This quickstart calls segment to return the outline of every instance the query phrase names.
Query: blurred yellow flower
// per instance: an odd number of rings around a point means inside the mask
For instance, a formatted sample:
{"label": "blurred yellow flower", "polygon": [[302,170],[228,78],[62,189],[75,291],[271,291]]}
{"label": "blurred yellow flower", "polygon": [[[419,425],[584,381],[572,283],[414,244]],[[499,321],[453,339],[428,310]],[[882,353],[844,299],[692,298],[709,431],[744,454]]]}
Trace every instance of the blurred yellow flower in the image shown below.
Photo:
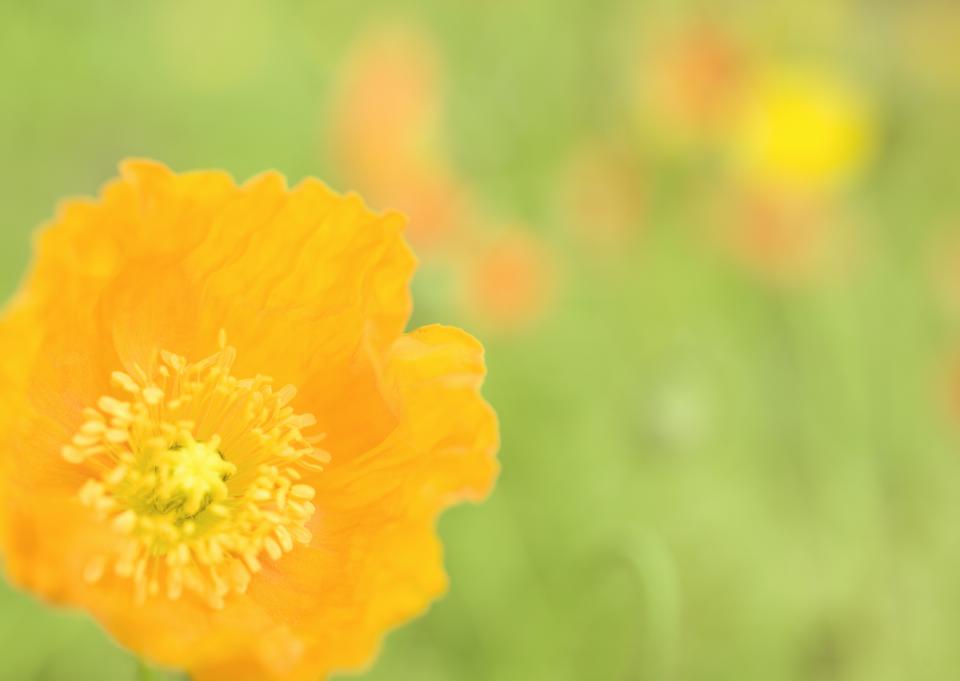
{"label": "blurred yellow flower", "polygon": [[782,68],[769,70],[758,77],[747,89],[733,137],[734,151],[741,169],[752,182],[803,193],[827,191],[845,185],[859,173],[870,158],[875,138],[875,124],[863,95],[830,74],[809,70]]}
{"label": "blurred yellow flower", "polygon": [[479,343],[455,327],[430,326],[403,333],[412,306],[407,289],[415,261],[401,237],[402,217],[371,213],[357,196],[339,196],[312,179],[289,191],[277,173],[266,173],[239,187],[223,172],[175,174],[156,162],[125,162],[121,177],[106,186],[99,201],[70,200],[39,237],[36,265],[0,322],[3,351],[0,367],[3,536],[9,577],[49,600],[88,609],[122,644],[158,663],[188,669],[196,679],[315,679],[368,664],[384,631],[418,613],[446,587],[434,522],[443,507],[487,494],[496,475],[497,419],[478,391],[485,372]]}

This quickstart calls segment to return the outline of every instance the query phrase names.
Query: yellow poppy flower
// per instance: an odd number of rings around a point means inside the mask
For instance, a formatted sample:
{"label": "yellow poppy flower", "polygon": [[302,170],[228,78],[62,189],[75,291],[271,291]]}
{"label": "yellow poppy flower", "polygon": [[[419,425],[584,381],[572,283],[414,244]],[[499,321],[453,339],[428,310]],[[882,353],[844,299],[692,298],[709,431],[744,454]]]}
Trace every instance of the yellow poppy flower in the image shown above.
{"label": "yellow poppy flower", "polygon": [[748,89],[732,139],[735,153],[744,175],[753,182],[804,195],[824,193],[847,185],[865,168],[872,155],[876,135],[875,124],[867,101],[859,91],[833,76],[810,69],[778,67],[758,76]]}
{"label": "yellow poppy flower", "polygon": [[485,497],[496,476],[496,416],[478,393],[484,374],[482,346],[459,329],[434,325],[403,333],[411,308],[408,284],[416,262],[402,238],[403,219],[397,214],[375,215],[355,195],[339,196],[312,179],[288,191],[280,174],[266,173],[239,187],[223,172],[175,173],[155,162],[130,161],[97,201],[70,200],[39,236],[34,267],[0,322],[0,436],[2,535],[10,579],[51,601],[86,608],[123,644],[156,663],[187,669],[198,679],[311,679],[368,664],[385,630],[417,614],[446,588],[435,518],[447,505]]}

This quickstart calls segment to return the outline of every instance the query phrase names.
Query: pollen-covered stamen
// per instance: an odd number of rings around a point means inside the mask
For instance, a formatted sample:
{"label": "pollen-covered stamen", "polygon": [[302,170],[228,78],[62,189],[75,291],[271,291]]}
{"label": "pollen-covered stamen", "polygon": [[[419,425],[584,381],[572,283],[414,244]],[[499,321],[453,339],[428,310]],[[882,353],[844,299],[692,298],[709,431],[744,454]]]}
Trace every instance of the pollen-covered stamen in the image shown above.
{"label": "pollen-covered stamen", "polygon": [[311,536],[306,524],[314,512],[314,488],[302,481],[301,470],[318,471],[330,456],[312,446],[323,437],[304,437],[302,430],[314,424],[313,416],[295,414],[289,404],[297,392],[291,385],[275,392],[268,377],[240,380],[229,374],[236,354],[221,337],[221,351],[193,365],[176,355],[161,350],[148,369],[135,368],[131,375],[115,371],[112,382],[130,396],[127,400],[106,396],[84,412],[85,421],[62,454],[69,462],[85,465],[93,473],[80,490],[80,501],[92,508],[121,535],[117,552],[91,557],[85,572],[86,579],[97,582],[111,565],[116,575],[133,578],[138,598],[164,593],[175,600],[186,590],[203,597],[212,607],[222,607],[225,595],[246,590],[251,574],[260,571],[263,559],[278,560],[298,543],[309,543]]}

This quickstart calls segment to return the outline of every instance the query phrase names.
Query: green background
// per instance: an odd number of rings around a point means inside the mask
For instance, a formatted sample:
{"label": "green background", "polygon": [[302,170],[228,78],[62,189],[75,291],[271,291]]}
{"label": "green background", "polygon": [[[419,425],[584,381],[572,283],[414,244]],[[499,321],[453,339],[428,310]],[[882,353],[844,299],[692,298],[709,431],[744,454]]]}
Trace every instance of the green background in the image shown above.
{"label": "green background", "polygon": [[[938,255],[960,232],[957,54],[918,67],[896,37],[907,13],[936,6],[936,2],[628,2],[556,0],[439,0],[416,2],[103,1],[3,1],[0,7],[0,287],[9,296],[26,268],[32,229],[51,217],[59,198],[95,192],[125,156],[150,156],[181,170],[222,166],[242,178],[276,167],[294,180],[312,174],[347,190],[323,131],[345,54],[369,25],[396,18],[422,26],[439,45],[446,80],[443,132],[451,164],[492,212],[514,219],[551,250],[559,273],[553,302],[537,323],[510,333],[476,321],[446,289],[451,271],[424,254],[414,323],[441,321],[464,325],[486,342],[490,375],[485,394],[501,414],[503,475],[487,504],[453,509],[440,522],[453,588],[424,617],[390,635],[367,679],[432,681],[637,680],[936,680],[951,678],[960,668],[960,452],[947,389],[957,348],[957,314],[938,289]],[[863,247],[849,275],[801,285],[770,284],[700,236],[710,220],[699,208],[718,184],[715,159],[696,153],[665,153],[637,121],[628,89],[629,53],[662,21],[708,9],[749,36],[762,58],[800,60],[844,69],[873,100],[879,136],[877,155],[842,200],[857,217]],[[0,680],[131,679],[150,675],[82,614],[56,612],[5,586],[0,587]],[[579,141],[601,135],[643,165],[645,210],[635,237],[603,257],[587,255],[555,195],[563,163]]]}

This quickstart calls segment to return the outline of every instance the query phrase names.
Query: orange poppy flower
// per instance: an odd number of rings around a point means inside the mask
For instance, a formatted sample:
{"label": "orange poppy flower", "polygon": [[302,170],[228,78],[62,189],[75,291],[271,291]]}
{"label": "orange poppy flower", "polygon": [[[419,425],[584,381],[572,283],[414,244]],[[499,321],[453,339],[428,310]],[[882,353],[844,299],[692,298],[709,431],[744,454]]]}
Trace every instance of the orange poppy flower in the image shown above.
{"label": "orange poppy flower", "polygon": [[400,208],[411,217],[408,237],[418,249],[434,249],[448,245],[458,228],[463,226],[471,209],[469,192],[448,161],[442,137],[445,97],[440,57],[430,33],[411,23],[386,23],[367,30],[350,50],[335,98],[330,136],[335,159],[344,177],[371,199]]}
{"label": "orange poppy flower", "polygon": [[745,47],[730,28],[706,19],[695,19],[673,29],[659,30],[656,36],[643,43],[651,45],[654,51],[634,57],[640,63],[634,74],[635,103],[645,125],[652,124],[664,139],[658,141],[683,150],[692,143],[713,142],[722,134],[731,116],[734,103],[739,95],[748,67]]}
{"label": "orange poppy flower", "polygon": [[542,240],[518,230],[496,236],[489,244],[479,246],[465,265],[464,300],[466,309],[481,322],[495,330],[508,332],[526,330],[539,321],[549,310],[556,294],[557,282],[555,263],[549,250]]}
{"label": "orange poppy flower", "polygon": [[710,215],[709,222],[720,228],[714,234],[722,245],[744,266],[769,284],[780,285],[807,285],[847,276],[856,265],[861,245],[858,236],[858,221],[856,216],[837,203],[799,194],[794,194],[763,186],[727,187],[725,192],[709,210],[719,211]]}
{"label": "orange poppy flower", "polygon": [[459,329],[434,325],[403,333],[412,306],[407,286],[416,262],[402,238],[403,218],[372,213],[357,196],[339,196],[312,179],[289,191],[280,175],[268,172],[239,187],[223,172],[174,173],[156,162],[123,163],[121,178],[107,185],[99,201],[69,201],[38,239],[35,267],[0,322],[0,369],[3,537],[11,580],[50,600],[87,609],[123,644],[157,663],[190,670],[196,679],[316,679],[333,671],[358,669],[370,661],[385,630],[417,614],[446,588],[435,524],[439,511],[455,502],[485,497],[497,473],[495,415],[478,393],[485,372],[481,345]]}

